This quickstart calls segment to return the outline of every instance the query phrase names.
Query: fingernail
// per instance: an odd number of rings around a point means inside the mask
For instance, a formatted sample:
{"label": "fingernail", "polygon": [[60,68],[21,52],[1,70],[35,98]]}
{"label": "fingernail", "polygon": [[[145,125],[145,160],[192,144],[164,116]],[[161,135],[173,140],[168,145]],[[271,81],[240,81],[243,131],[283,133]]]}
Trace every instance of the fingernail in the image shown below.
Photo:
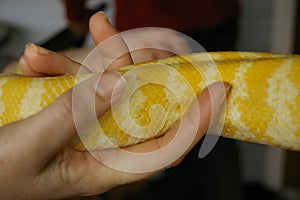
{"label": "fingernail", "polygon": [[46,49],[42,47],[38,46],[37,47],[38,53],[42,54],[46,55],[44,54],[49,54],[49,51]]}
{"label": "fingernail", "polygon": [[44,48],[43,48],[32,43],[29,43],[25,45],[26,49],[32,53],[40,54],[45,55],[45,54],[49,54],[49,51]]}
{"label": "fingernail", "polygon": [[213,109],[212,118],[213,121],[215,121],[218,116],[218,113],[223,109],[221,109],[223,104],[225,103],[227,95],[229,92],[231,88],[231,85],[225,82],[218,82],[209,86],[208,88],[211,98],[211,105]]}
{"label": "fingernail", "polygon": [[99,11],[98,13],[102,15],[103,15],[103,18],[104,16],[106,20],[107,18],[107,17],[104,11]]}
{"label": "fingernail", "polygon": [[25,58],[24,57],[23,55],[19,60],[19,64],[24,67],[28,67],[28,64]]}
{"label": "fingernail", "polygon": [[94,82],[94,86],[98,95],[103,99],[106,100],[112,99],[115,101],[119,99],[123,94],[125,90],[126,82],[125,78],[122,77],[116,73],[112,72],[104,72],[99,81],[98,79],[95,84]]}
{"label": "fingernail", "polygon": [[104,19],[109,23],[110,23],[104,11],[99,11],[98,13],[103,15]]}
{"label": "fingernail", "polygon": [[32,54],[36,54],[37,51],[35,45],[33,43],[29,43],[25,45],[25,54],[28,53]]}
{"label": "fingernail", "polygon": [[[202,91],[198,98],[191,107],[189,113],[189,117],[192,122],[196,125],[200,124],[199,123],[200,117],[200,112],[205,112],[201,114],[205,117],[206,112],[210,112],[211,113],[211,117],[210,118],[211,122],[215,122],[220,113],[224,109],[221,109],[226,99],[226,94],[230,91],[231,87],[231,85],[227,83],[223,82],[217,82],[210,85]],[[200,110],[200,106],[202,106],[202,110]]]}
{"label": "fingernail", "polygon": [[225,82],[217,82],[212,84],[208,87],[208,89],[212,100],[215,105],[222,103],[224,101],[225,101],[227,94],[230,91],[231,87],[232,86]]}
{"label": "fingernail", "polygon": [[224,85],[225,87],[226,97],[230,91],[232,87],[230,84],[225,82]]}
{"label": "fingernail", "polygon": [[103,15],[106,16],[104,11],[98,11],[98,13]]}

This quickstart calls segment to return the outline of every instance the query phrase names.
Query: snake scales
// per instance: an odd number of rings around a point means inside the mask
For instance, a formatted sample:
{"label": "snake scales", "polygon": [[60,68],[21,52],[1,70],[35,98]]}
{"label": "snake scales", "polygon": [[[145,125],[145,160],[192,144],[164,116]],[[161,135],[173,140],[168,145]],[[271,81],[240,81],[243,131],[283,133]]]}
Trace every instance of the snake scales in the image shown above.
{"label": "snake scales", "polygon": [[[110,110],[98,120],[101,128],[92,124],[81,136],[81,140],[77,136],[71,141],[71,145],[77,150],[110,148],[115,145],[120,147],[137,143],[161,135],[188,110],[196,94],[198,94],[210,83],[221,80],[231,83],[232,87],[227,99],[227,106],[222,136],[235,139],[276,146],[293,150],[300,150],[300,56],[268,53],[240,52],[215,52],[210,53],[201,53],[175,57],[122,67],[117,70],[127,79],[127,88],[135,88],[138,84],[142,85],[129,96],[130,100],[128,104],[118,102],[114,107],[114,112]],[[37,112],[47,106],[61,94],[76,84],[96,74],[35,78],[7,75],[0,75],[0,126],[14,121],[23,119]],[[154,109],[157,103],[164,108],[166,118],[163,124],[154,122],[162,119],[161,109]],[[158,132],[150,130],[154,128],[159,128]]]}

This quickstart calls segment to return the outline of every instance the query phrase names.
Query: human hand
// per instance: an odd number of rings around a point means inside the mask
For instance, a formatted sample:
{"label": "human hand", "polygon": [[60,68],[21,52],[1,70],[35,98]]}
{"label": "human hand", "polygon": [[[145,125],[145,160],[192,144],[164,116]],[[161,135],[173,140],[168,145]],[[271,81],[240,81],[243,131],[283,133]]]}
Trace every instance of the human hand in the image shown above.
{"label": "human hand", "polygon": [[149,27],[145,28],[140,28],[123,32],[121,34],[128,47],[131,52],[134,63],[149,61],[157,59],[170,57],[170,56],[187,54],[191,52],[191,50],[186,39],[183,34],[181,35],[180,33],[170,29],[153,27]]}
{"label": "human hand", "polygon": [[[15,177],[14,173],[7,174],[3,180],[11,179],[11,185],[20,189],[19,193],[25,197],[31,193],[40,198],[48,195],[47,198],[98,194],[118,185],[143,179],[161,170],[174,166],[179,163],[188,152],[200,139],[208,129],[212,117],[211,108],[214,107],[217,111],[224,100],[225,96],[225,92],[224,88],[229,86],[220,82],[212,85],[207,89],[202,92],[197,101],[193,110],[188,113],[167,132],[164,136],[157,138],[132,146],[119,149],[113,149],[101,151],[97,151],[93,156],[88,152],[81,152],[75,151],[66,145],[76,133],[72,117],[68,121],[68,123],[61,123],[70,111],[69,117],[73,111],[69,109],[67,113],[63,111],[65,109],[62,104],[69,105],[71,91],[65,94],[43,111],[36,116],[42,115],[43,122],[37,121],[39,117],[33,117],[26,120],[19,122],[25,124],[36,124],[35,133],[43,135],[39,140],[33,140],[23,139],[25,142],[21,149],[29,149],[30,142],[35,141],[36,146],[35,151],[31,151],[26,154],[26,159],[31,161],[30,163],[38,163],[42,160],[45,165],[37,170],[35,166],[21,167],[28,170],[19,170],[15,163],[19,163],[17,153],[15,155],[16,159],[11,161],[7,168],[17,168],[19,175]],[[33,45],[29,45],[26,49],[20,61],[21,67],[26,75],[37,76],[71,74],[77,73],[81,65],[73,61],[52,51],[45,50]],[[135,160],[128,160],[120,154],[121,150],[130,152],[146,154],[157,151],[163,153],[163,157],[153,157],[152,160],[159,168],[138,173],[126,172],[113,169],[105,165],[106,163],[113,164],[118,162],[127,165],[132,169],[138,168],[142,165],[148,165],[143,162],[143,158]],[[102,14],[95,14],[91,20],[90,25],[91,32],[97,45],[108,38],[116,34],[116,31],[111,27]],[[132,63],[130,54],[127,53],[110,63],[108,70]],[[108,57],[113,58],[115,50],[126,49],[126,45],[120,40],[117,40],[121,43],[116,43],[108,48],[99,50]],[[56,144],[56,148],[51,150],[50,156],[41,158],[33,156],[44,147],[49,148],[47,142],[51,146],[52,142]],[[103,109],[97,116],[101,115],[105,109],[106,104],[101,98],[96,101],[99,105],[95,106]],[[62,142],[56,142],[54,137],[62,137],[67,135]],[[192,140],[187,149],[183,142],[185,140]],[[55,112],[61,109],[64,114],[61,118]],[[189,132],[191,127],[196,127],[197,132]],[[199,121],[194,115],[200,112]],[[183,132],[179,132],[180,127],[186,130]],[[35,168],[39,173],[31,173]],[[20,177],[28,177],[29,172],[30,178],[20,179]],[[22,129],[18,129],[19,134],[22,135]],[[166,146],[170,147],[168,151],[164,151]],[[91,95],[83,95],[88,98]],[[16,125],[11,123],[12,128]],[[14,144],[9,147],[14,148]],[[19,182],[22,186],[18,187]],[[12,144],[16,143],[12,140]],[[4,154],[3,158],[7,158]]]}
{"label": "human hand", "polygon": [[[77,95],[76,103],[72,103],[72,90],[68,91],[43,110],[40,112],[26,119],[8,124],[0,128],[0,199],[47,199],[67,197],[77,195],[91,194],[100,193],[112,187],[114,181],[109,181],[111,176],[114,176],[114,172],[100,163],[88,153],[80,152],[74,150],[67,145],[71,138],[76,135],[76,130],[73,115],[74,112],[79,112],[83,114],[84,119],[89,119],[86,110],[95,109],[97,116],[100,116],[110,108],[110,100],[113,88],[119,78],[119,76],[111,72],[105,72],[98,85],[96,81],[100,77],[95,77],[80,84],[75,87],[82,95]],[[120,93],[115,98],[119,98],[125,85],[118,85]],[[94,108],[92,104],[94,98],[97,103]],[[83,123],[90,124],[90,120]],[[95,90],[97,91],[94,97]]]}

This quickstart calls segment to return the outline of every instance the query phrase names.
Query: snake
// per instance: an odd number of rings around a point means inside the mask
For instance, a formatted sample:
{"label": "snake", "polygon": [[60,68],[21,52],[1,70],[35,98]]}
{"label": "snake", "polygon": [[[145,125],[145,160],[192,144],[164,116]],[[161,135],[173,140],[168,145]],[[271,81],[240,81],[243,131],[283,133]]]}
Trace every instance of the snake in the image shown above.
{"label": "snake", "polygon": [[[126,90],[122,98],[109,110],[102,116],[97,119],[82,132],[71,140],[70,146],[78,151],[94,150],[130,146],[154,138],[159,137],[166,133],[184,114],[188,112],[195,99],[208,85],[217,81],[223,81],[230,84],[231,88],[226,100],[226,106],[221,136],[227,138],[277,147],[286,149],[300,151],[300,56],[293,54],[285,54],[266,52],[247,52],[233,51],[231,52],[221,52],[195,53],[170,57],[147,62],[123,66],[115,70],[127,80]],[[89,73],[85,74],[69,75],[47,77],[28,77],[20,75],[0,74],[0,126],[24,119],[42,110],[62,94],[77,84],[96,75],[98,73]]]}

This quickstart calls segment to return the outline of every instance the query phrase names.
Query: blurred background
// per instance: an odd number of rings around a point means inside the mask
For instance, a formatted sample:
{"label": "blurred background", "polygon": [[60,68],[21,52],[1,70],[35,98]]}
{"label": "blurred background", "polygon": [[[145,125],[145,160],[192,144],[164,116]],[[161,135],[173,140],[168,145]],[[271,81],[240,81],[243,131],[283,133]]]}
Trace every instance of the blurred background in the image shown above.
{"label": "blurred background", "polygon": [[[237,40],[235,49],[245,51],[261,51],[287,53],[300,53],[300,3],[296,0],[240,0],[241,10],[239,21],[239,33]],[[238,142],[239,157],[241,169],[241,183],[245,199],[277,199],[296,200],[300,199],[300,153],[283,150],[276,148],[242,142]],[[32,42],[38,44],[44,44],[66,28],[67,24],[64,12],[64,8],[60,0],[43,1],[37,0],[0,0],[0,66],[2,67],[13,60],[17,59],[23,53],[24,47],[27,43]],[[96,0],[90,0],[87,5],[91,8],[103,8],[110,19],[114,24],[114,5],[112,1]],[[82,42],[84,47],[93,44],[88,35]],[[114,198],[112,194],[110,198]]]}

